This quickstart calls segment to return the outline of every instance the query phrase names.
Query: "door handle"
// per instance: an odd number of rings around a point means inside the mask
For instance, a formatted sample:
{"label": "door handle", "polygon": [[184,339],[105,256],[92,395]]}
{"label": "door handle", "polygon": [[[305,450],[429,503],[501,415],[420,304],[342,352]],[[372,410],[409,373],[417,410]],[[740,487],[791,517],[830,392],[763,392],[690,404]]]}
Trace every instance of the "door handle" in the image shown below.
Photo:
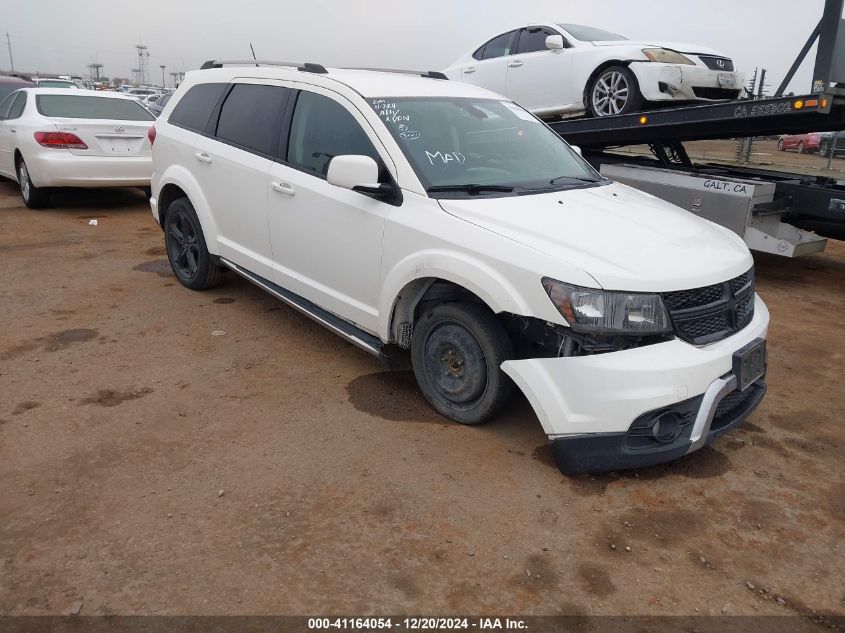
{"label": "door handle", "polygon": [[464,69],[464,73],[466,74],[470,74],[475,72],[477,68],[473,67],[468,67]]}
{"label": "door handle", "polygon": [[213,162],[211,157],[208,153],[202,152],[196,152],[194,155],[197,160],[204,163],[210,164]]}
{"label": "door handle", "polygon": [[10,132],[12,133],[16,133],[16,129],[14,128],[10,128]]}
{"label": "door handle", "polygon": [[295,195],[295,191],[293,187],[287,183],[271,182],[271,188],[275,191],[287,195],[291,196]]}
{"label": "door handle", "polygon": [[516,60],[511,62],[507,65],[511,68],[517,68],[523,66],[523,62],[519,61],[520,60]]}

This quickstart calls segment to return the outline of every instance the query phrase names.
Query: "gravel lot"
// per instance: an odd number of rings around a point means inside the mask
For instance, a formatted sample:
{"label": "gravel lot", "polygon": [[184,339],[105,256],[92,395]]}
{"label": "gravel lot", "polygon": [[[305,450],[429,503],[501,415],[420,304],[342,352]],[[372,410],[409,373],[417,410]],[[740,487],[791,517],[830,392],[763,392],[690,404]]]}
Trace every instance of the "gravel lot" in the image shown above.
{"label": "gravel lot", "polygon": [[[423,402],[409,373],[385,373],[376,361],[238,278],[206,294],[186,291],[171,276],[162,239],[140,191],[71,192],[57,197],[55,209],[37,212],[24,209],[14,183],[0,181],[0,315],[0,614],[67,614],[76,604],[81,614],[286,614],[343,613],[696,614],[845,615],[845,480],[844,473],[845,243],[831,242],[825,254],[794,260],[757,256],[758,286],[771,311],[769,395],[745,425],[713,446],[674,464],[623,474],[576,478],[563,476],[552,464],[539,423],[522,398],[491,424],[469,429],[440,418]],[[816,630],[809,617],[795,623]]]}

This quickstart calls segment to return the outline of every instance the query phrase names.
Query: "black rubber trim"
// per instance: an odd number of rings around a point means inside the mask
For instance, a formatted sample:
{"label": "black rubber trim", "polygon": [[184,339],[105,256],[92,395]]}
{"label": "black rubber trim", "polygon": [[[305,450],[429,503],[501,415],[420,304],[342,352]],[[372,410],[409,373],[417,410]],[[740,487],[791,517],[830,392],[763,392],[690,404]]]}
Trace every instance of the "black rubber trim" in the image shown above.
{"label": "black rubber trim", "polygon": [[[641,450],[631,451],[626,442],[630,432],[621,433],[588,435],[570,438],[562,438],[550,441],[550,449],[561,472],[565,474],[577,474],[634,469],[659,464],[678,459],[686,455],[690,444],[688,440],[691,427],[687,433],[687,441],[665,445],[655,444],[653,450]],[[729,416],[714,421],[705,443],[710,444],[739,425],[755,410],[762,400],[767,390],[766,382],[762,379],[748,387],[755,390],[753,396],[740,408],[730,412]]]}

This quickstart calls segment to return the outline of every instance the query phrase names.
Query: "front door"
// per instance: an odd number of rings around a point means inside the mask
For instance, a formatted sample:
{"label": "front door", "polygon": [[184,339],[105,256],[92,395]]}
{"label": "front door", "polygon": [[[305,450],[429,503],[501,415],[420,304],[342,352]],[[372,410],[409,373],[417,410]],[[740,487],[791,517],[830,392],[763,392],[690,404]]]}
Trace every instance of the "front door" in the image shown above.
{"label": "front door", "polygon": [[331,185],[325,180],[331,157],[342,155],[369,155],[384,167],[387,155],[368,123],[350,102],[333,92],[312,86],[303,86],[296,97],[286,147],[280,147],[279,161],[270,168],[269,187],[269,226],[275,260],[275,283],[370,332],[377,330],[382,242],[385,219],[392,206],[360,193]]}
{"label": "front door", "polygon": [[547,27],[534,26],[521,29],[516,54],[509,59],[507,77],[507,96],[529,110],[563,110],[579,100],[577,83],[572,78],[572,48],[549,50],[546,46],[546,38],[550,35],[560,35]]}

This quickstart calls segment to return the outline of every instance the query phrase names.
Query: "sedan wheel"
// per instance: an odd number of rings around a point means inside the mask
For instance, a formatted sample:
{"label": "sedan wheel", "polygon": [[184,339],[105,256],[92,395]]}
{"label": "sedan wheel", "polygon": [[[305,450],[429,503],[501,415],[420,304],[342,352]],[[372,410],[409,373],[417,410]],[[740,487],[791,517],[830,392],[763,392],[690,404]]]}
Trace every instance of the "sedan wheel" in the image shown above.
{"label": "sedan wheel", "polygon": [[49,191],[43,188],[36,187],[32,182],[29,171],[23,159],[19,159],[17,166],[17,175],[23,201],[28,208],[35,209],[45,206],[49,200]]}
{"label": "sedan wheel", "polygon": [[801,154],[805,153],[805,147],[803,141],[801,142],[799,142],[797,149],[798,153]]}
{"label": "sedan wheel", "polygon": [[642,99],[636,79],[628,68],[618,66],[614,66],[605,70],[597,76],[592,85],[589,96],[589,108],[593,116],[600,117],[624,114],[637,110],[641,106]]}

